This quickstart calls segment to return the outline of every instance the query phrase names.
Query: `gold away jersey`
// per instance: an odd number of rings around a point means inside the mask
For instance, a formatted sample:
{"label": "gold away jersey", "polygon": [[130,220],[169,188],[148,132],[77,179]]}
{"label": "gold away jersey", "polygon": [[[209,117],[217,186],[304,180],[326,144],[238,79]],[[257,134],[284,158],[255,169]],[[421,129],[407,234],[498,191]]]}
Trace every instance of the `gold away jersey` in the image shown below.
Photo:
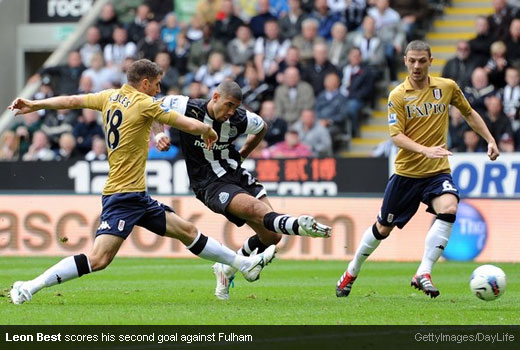
{"label": "gold away jersey", "polygon": [[126,83],[121,89],[112,89],[93,94],[86,95],[86,108],[102,111],[106,142],[107,146],[109,167],[110,167],[108,178],[103,191],[104,195],[120,193],[145,191],[145,168],[149,145],[149,140],[152,122],[156,120],[164,124],[172,124],[178,114],[162,104],[159,100],[140,92]]}
{"label": "gold away jersey", "polygon": [[[453,80],[429,76],[429,85],[421,90],[414,90],[407,77],[405,81],[392,90],[389,96],[388,107],[388,121],[391,137],[401,133],[417,143],[428,147],[446,144],[449,124],[449,104],[457,107],[464,116],[469,116],[472,109],[459,87]],[[447,156],[440,159],[429,159],[422,154],[399,149],[395,162],[395,172],[399,175],[415,178],[429,177],[441,173],[450,173],[450,168]]]}

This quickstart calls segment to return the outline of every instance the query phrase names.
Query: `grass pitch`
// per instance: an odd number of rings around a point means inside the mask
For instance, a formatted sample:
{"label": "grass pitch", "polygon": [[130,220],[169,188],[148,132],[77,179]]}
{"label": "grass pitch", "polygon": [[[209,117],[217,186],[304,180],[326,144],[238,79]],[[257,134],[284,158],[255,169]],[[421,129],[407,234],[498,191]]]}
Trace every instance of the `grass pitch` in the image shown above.
{"label": "grass pitch", "polygon": [[346,262],[332,261],[290,261],[276,260],[264,270],[259,281],[250,284],[238,275],[229,301],[216,300],[213,295],[214,277],[209,262],[197,259],[164,259],[118,258],[105,270],[39,292],[29,304],[12,305],[7,294],[13,281],[33,278],[61,258],[42,258],[0,257],[0,324],[70,324],[98,324],[241,325],[363,325],[367,324],[386,325],[520,325],[520,283],[519,264],[498,264],[506,273],[508,280],[507,290],[501,298],[492,302],[481,301],[469,292],[469,276],[478,263],[463,263],[445,262],[436,264],[433,275],[434,281],[442,294],[436,299],[432,299],[410,287],[410,280],[417,267],[418,263],[367,262],[349,297],[337,298],[334,291],[336,282],[346,267]]}

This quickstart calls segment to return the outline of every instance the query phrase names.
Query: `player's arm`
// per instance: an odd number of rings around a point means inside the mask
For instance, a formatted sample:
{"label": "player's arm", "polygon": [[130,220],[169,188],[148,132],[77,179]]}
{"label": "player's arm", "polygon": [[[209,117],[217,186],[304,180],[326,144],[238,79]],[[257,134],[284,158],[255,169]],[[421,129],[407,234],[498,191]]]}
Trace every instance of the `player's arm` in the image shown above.
{"label": "player's arm", "polygon": [[488,153],[487,151],[488,157],[492,160],[496,160],[499,155],[499,151],[495,140],[490,132],[481,116],[473,109],[471,109],[471,113],[469,115],[464,117],[469,126],[482,137],[485,139],[488,144]]}
{"label": "player's arm", "polygon": [[85,95],[72,95],[70,96],[60,96],[39,100],[30,100],[22,98],[16,98],[11,104],[8,109],[16,113],[14,115],[24,114],[32,112],[43,109],[75,109],[86,108],[86,100]]}
{"label": "player's arm", "polygon": [[207,148],[211,149],[212,145],[218,140],[218,136],[213,128],[193,118],[189,118],[173,110],[166,114],[167,118],[158,118],[159,122],[167,124],[180,130],[181,131],[194,135],[201,135]]}
{"label": "player's arm", "polygon": [[245,142],[239,151],[240,154],[242,159],[244,159],[248,157],[250,153],[254,150],[263,139],[268,130],[268,126],[264,121],[263,125],[264,124],[262,129],[258,134],[254,134],[248,135]]}
{"label": "player's arm", "polygon": [[170,139],[164,132],[164,125],[156,121],[155,120],[152,124],[152,130],[154,135],[154,139],[156,144],[156,148],[160,151],[168,151],[171,144],[171,140]]}
{"label": "player's arm", "polygon": [[428,158],[442,158],[446,156],[451,156],[452,152],[444,148],[445,144],[430,147],[424,146],[412,140],[408,137],[402,133],[392,136],[392,140],[397,147],[404,149],[408,151],[422,154]]}

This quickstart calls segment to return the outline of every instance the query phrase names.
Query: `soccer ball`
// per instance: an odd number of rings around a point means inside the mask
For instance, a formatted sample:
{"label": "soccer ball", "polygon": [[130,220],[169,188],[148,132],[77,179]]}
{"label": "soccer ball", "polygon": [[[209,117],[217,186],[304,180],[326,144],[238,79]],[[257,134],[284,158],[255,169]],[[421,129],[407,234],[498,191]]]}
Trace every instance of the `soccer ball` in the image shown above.
{"label": "soccer ball", "polygon": [[475,269],[472,274],[470,280],[470,288],[471,292],[481,299],[487,301],[495,300],[505,292],[506,286],[506,276],[502,269],[493,265],[482,265]]}

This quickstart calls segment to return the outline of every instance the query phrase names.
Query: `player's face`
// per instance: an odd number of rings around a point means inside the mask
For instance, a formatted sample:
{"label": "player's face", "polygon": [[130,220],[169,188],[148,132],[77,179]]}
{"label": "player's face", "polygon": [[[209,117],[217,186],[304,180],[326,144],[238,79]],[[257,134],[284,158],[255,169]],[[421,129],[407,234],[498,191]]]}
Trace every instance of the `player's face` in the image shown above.
{"label": "player's face", "polygon": [[220,122],[224,122],[231,118],[236,111],[239,106],[241,102],[238,100],[230,96],[222,96],[216,92],[213,97],[214,101],[214,105],[213,110],[215,120]]}
{"label": "player's face", "polygon": [[408,70],[410,79],[416,82],[422,82],[426,80],[428,75],[428,71],[431,64],[433,58],[429,56],[427,51],[418,51],[410,50],[405,57],[405,64]]}
{"label": "player's face", "polygon": [[160,91],[160,81],[162,77],[161,74],[154,79],[150,81],[151,80],[145,79],[143,81],[143,86],[144,90],[143,92],[150,96],[154,96],[158,94]]}

